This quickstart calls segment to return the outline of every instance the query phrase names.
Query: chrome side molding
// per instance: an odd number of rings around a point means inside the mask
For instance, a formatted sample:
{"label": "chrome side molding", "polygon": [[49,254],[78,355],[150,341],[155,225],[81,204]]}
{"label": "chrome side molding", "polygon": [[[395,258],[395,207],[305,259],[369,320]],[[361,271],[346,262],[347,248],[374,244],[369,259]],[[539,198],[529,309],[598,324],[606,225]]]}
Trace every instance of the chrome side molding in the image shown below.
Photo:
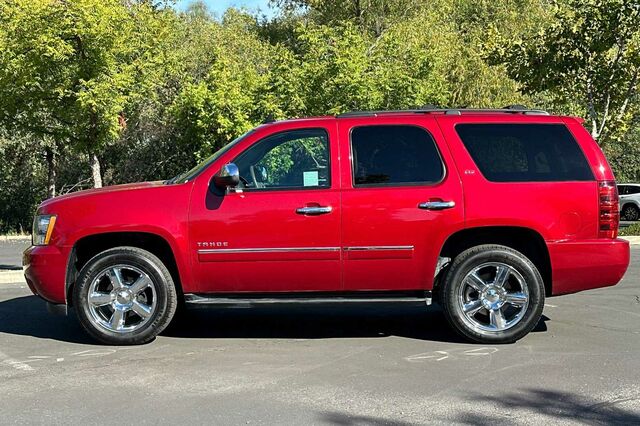
{"label": "chrome side molding", "polygon": [[198,250],[198,254],[223,253],[277,253],[300,252],[313,252],[340,251],[340,247],[277,247],[273,248],[249,248],[215,249],[202,249]]}
{"label": "chrome side molding", "polygon": [[344,247],[344,251],[385,251],[392,250],[390,251],[397,250],[413,250],[415,246],[409,245],[405,246],[356,246]]}

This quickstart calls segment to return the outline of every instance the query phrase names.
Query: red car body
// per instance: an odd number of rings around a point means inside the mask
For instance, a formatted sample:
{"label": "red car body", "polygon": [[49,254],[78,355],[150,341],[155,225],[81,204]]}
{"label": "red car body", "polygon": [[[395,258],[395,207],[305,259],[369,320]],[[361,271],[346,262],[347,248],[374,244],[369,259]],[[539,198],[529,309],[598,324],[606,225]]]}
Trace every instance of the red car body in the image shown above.
{"label": "red car body", "polygon": [[[262,125],[223,154],[194,179],[183,183],[154,182],[122,185],[64,195],[43,202],[36,213],[57,215],[49,245],[31,246],[24,254],[25,276],[32,291],[53,304],[68,304],[76,273],[79,246],[97,236],[152,236],[151,243],[168,247],[181,293],[312,292],[432,290],[440,258],[448,241],[473,230],[524,231],[543,246],[542,259],[549,264],[545,276],[548,294],[554,295],[613,285],[620,281],[629,264],[629,244],[616,236],[616,230],[602,233],[602,183],[615,180],[605,156],[577,118],[539,115],[470,112],[456,115],[442,114],[393,113],[298,119]],[[591,167],[595,180],[574,182],[491,182],[482,175],[454,128],[459,123],[553,123],[565,125],[577,141]],[[215,173],[251,145],[269,135],[288,130],[309,128],[324,129],[329,136],[330,160],[330,188],[230,193],[220,201],[211,194],[210,182]],[[434,137],[446,174],[440,182],[428,185],[354,188],[349,135],[355,126],[397,124],[423,127]],[[440,211],[418,210],[418,204],[428,201],[454,201],[456,207]],[[307,206],[332,206],[331,214],[312,216],[296,214],[296,209]]]}

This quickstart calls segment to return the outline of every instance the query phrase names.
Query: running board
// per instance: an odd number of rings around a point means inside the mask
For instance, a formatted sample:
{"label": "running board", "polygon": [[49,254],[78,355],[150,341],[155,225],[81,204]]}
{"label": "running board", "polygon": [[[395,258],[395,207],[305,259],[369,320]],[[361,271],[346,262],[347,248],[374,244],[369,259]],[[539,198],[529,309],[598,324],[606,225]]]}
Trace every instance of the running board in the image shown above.
{"label": "running board", "polygon": [[367,293],[307,293],[262,294],[257,295],[247,294],[184,294],[185,303],[193,307],[210,305],[223,306],[246,306],[283,305],[297,305],[301,304],[312,305],[355,304],[401,304],[432,305],[432,294],[430,290],[410,293],[385,292]]}

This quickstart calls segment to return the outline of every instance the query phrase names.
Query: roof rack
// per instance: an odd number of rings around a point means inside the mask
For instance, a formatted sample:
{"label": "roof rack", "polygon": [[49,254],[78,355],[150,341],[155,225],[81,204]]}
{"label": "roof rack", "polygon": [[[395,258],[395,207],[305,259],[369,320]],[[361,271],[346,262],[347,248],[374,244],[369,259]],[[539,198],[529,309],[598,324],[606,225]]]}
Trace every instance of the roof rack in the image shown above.
{"label": "roof rack", "polygon": [[336,118],[369,117],[374,117],[378,115],[385,114],[433,114],[456,115],[460,115],[464,113],[499,113],[512,114],[535,115],[550,115],[547,111],[536,109],[529,109],[521,105],[510,105],[503,108],[495,109],[458,108],[438,108],[430,105],[418,109],[396,110],[362,111],[352,111],[336,115]]}

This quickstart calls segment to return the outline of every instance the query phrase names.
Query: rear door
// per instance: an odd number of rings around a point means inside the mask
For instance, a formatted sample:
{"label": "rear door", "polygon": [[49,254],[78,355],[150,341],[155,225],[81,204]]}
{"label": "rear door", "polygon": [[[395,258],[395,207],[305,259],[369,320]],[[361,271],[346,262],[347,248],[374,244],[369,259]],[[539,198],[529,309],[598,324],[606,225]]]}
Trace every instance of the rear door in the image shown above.
{"label": "rear door", "polygon": [[377,117],[374,124],[365,119],[345,118],[338,121],[342,158],[350,160],[342,162],[343,250],[343,278],[345,290],[411,290],[428,289],[432,287],[438,255],[446,237],[463,225],[462,188],[450,154],[435,121],[429,117],[416,119],[408,126],[406,117]]}

